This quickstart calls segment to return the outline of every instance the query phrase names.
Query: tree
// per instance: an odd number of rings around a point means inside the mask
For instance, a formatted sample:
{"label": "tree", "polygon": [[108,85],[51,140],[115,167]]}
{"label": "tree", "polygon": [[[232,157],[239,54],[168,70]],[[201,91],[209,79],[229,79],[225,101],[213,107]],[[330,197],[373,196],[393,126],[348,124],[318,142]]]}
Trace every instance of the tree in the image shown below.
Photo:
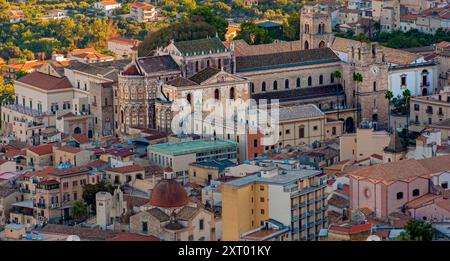
{"label": "tree", "polygon": [[95,213],[96,198],[96,194],[103,191],[108,192],[112,194],[114,192],[114,188],[109,184],[103,181],[96,184],[88,184],[83,187],[84,191],[83,192],[83,199],[86,203],[93,211]]}
{"label": "tree", "polygon": [[14,84],[11,82],[9,82],[5,83],[4,78],[0,76],[0,106],[6,104],[10,104],[14,102],[14,94],[15,96]]}
{"label": "tree", "polygon": [[283,29],[286,40],[291,40],[289,41],[298,40],[300,36],[300,16],[298,12],[293,12],[295,13],[291,13],[284,23]]}
{"label": "tree", "polygon": [[390,124],[391,108],[391,103],[393,96],[393,92],[389,90],[386,90],[384,94],[385,95],[385,99],[389,100],[388,101],[388,119],[389,117],[388,124],[388,129],[390,129]]}
{"label": "tree", "polygon": [[88,213],[86,205],[83,201],[77,200],[79,201],[75,201],[72,206],[72,215],[75,221],[81,221],[85,219]]}
{"label": "tree", "polygon": [[359,83],[363,82],[363,77],[361,73],[353,73],[353,81],[355,81],[356,85],[356,93],[360,92],[359,91]]}
{"label": "tree", "polygon": [[269,35],[267,30],[263,28],[258,27],[257,25],[252,22],[243,22],[245,23],[241,23],[240,28],[235,39],[241,39],[245,40],[248,44],[253,45],[269,43],[273,42]]}
{"label": "tree", "polygon": [[404,232],[401,233],[397,239],[397,240],[404,241],[431,241],[433,237],[433,229],[430,223],[420,220],[410,220],[404,227]]}

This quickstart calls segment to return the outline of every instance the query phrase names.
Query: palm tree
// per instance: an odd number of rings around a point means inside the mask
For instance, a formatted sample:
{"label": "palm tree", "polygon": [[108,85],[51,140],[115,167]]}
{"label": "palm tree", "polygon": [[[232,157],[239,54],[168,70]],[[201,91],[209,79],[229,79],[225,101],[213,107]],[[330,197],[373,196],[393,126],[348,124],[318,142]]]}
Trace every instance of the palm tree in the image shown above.
{"label": "palm tree", "polygon": [[388,118],[389,116],[388,125],[388,129],[390,129],[390,124],[391,108],[391,104],[393,96],[394,96],[392,91],[388,90],[386,90],[384,94],[385,94],[385,99],[389,100],[388,101]]}
{"label": "palm tree", "polygon": [[405,100],[405,111],[407,118],[407,129],[409,126],[409,119],[410,103],[411,93],[409,89],[405,89],[402,94]]}
{"label": "palm tree", "polygon": [[[358,85],[360,84],[357,84],[363,82],[363,77],[361,73],[353,73],[353,79],[356,83],[356,95],[358,95],[359,90]],[[360,108],[359,102],[356,102],[356,105],[358,113],[360,114],[360,110],[359,106]]]}
{"label": "palm tree", "polygon": [[87,210],[86,205],[85,203],[79,200],[77,201],[75,201],[72,206],[72,214],[75,220],[77,221],[81,221],[86,218],[87,214]]}
{"label": "palm tree", "polygon": [[337,120],[339,120],[339,91],[338,93],[340,82],[342,75],[341,71],[337,70],[333,72],[332,75],[336,80],[337,78],[338,84],[337,86],[336,84],[336,90],[337,106]]}

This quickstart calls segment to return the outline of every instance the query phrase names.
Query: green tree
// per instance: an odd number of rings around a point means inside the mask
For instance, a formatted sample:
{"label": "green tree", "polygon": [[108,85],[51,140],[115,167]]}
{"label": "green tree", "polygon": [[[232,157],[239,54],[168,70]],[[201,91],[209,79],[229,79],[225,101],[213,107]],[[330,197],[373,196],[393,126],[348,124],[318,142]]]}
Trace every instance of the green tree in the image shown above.
{"label": "green tree", "polygon": [[102,192],[102,191],[111,193],[111,195],[114,191],[114,188],[109,184],[103,181],[96,184],[88,184],[84,186],[83,187],[83,199],[85,203],[86,201],[87,207],[88,205],[95,214],[96,199],[96,195],[98,192]]}
{"label": "green tree", "polygon": [[[356,94],[360,93],[359,92],[359,83],[363,82],[363,77],[361,73],[353,73],[353,81],[355,81],[356,85]],[[358,108],[356,109],[359,109],[360,104],[358,103],[356,104]],[[356,103],[356,98],[355,101]]]}
{"label": "green tree", "polygon": [[295,12],[290,14],[288,18],[285,20],[283,28],[285,39],[291,41],[298,40],[300,35],[300,16],[298,12]]}
{"label": "green tree", "polygon": [[432,226],[428,222],[420,220],[410,220],[404,227],[404,231],[400,234],[397,240],[404,241],[431,241],[433,237],[433,230]]}
{"label": "green tree", "polygon": [[86,205],[83,201],[77,200],[79,201],[75,201],[72,206],[72,215],[75,221],[79,222],[84,220],[87,216],[88,213]]}
{"label": "green tree", "polygon": [[243,22],[245,23],[241,23],[240,28],[237,33],[237,35],[235,39],[241,39],[245,40],[248,44],[252,45],[269,43],[273,42],[269,35],[267,30],[263,28],[258,27],[257,25],[252,22]]}
{"label": "green tree", "polygon": [[388,123],[388,129],[390,129],[390,124],[391,108],[391,103],[393,96],[393,92],[389,90],[386,90],[384,94],[385,99],[389,100],[388,101],[388,118],[389,116]]}

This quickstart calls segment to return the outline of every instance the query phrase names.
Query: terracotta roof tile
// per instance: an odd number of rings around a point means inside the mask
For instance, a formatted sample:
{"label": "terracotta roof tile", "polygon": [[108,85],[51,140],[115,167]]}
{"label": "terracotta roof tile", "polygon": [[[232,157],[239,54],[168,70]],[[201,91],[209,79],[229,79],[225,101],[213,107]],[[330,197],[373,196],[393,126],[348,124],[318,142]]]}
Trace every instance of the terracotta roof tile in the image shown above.
{"label": "terracotta roof tile", "polygon": [[82,151],[80,148],[69,146],[64,146],[62,147],[55,150],[57,150],[69,153],[78,153]]}
{"label": "terracotta roof tile", "polygon": [[26,149],[32,152],[41,156],[42,155],[50,154],[53,153],[53,145],[51,144],[45,144],[47,145],[33,146]]}
{"label": "terracotta roof tile", "polygon": [[111,238],[107,239],[107,241],[160,241],[160,239],[154,236],[147,236],[131,233],[125,232],[123,232]]}
{"label": "terracotta roof tile", "polygon": [[67,78],[65,77],[60,78],[39,72],[33,72],[31,73],[26,75],[18,79],[17,82],[27,84],[45,91],[55,90],[68,89],[73,88],[71,84]]}
{"label": "terracotta roof tile", "polygon": [[77,142],[81,144],[86,144],[90,142],[89,138],[85,135],[81,134],[73,134],[71,135],[72,139],[73,139]]}
{"label": "terracotta roof tile", "polygon": [[144,171],[144,168],[142,166],[136,165],[130,165],[128,166],[124,166],[115,168],[111,168],[107,169],[107,171],[124,174],[127,173],[139,171]]}

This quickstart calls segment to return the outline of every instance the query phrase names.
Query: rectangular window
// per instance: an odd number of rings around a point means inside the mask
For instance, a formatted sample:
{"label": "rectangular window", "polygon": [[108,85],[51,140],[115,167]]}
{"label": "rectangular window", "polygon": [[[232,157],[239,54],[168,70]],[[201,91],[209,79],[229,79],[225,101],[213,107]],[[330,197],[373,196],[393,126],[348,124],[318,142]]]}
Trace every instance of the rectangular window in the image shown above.
{"label": "rectangular window", "polygon": [[419,111],[420,109],[420,105],[418,104],[414,104],[414,109],[415,111]]}
{"label": "rectangular window", "polygon": [[199,221],[199,230],[203,230],[204,228],[204,220],[202,219],[200,220]]}
{"label": "rectangular window", "polygon": [[266,214],[265,213],[265,210],[264,209],[260,209],[261,216],[262,215]]}
{"label": "rectangular window", "polygon": [[300,129],[299,127],[299,138],[304,138],[305,136],[305,130],[302,126]]}

